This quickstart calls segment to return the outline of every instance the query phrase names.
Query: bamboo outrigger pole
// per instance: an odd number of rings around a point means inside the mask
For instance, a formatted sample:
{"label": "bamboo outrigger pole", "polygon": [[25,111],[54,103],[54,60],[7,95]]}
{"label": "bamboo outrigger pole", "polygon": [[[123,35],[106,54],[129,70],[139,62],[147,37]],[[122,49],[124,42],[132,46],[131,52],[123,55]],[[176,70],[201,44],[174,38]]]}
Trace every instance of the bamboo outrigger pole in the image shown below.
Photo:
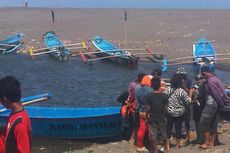
{"label": "bamboo outrigger pole", "polygon": [[[25,102],[22,103],[23,106],[29,105],[34,103],[39,102],[44,100],[48,100],[50,98],[48,97],[40,97],[42,98],[35,99]],[[8,110],[9,109],[3,108],[5,109],[2,109],[1,108],[0,113],[2,113]]]}

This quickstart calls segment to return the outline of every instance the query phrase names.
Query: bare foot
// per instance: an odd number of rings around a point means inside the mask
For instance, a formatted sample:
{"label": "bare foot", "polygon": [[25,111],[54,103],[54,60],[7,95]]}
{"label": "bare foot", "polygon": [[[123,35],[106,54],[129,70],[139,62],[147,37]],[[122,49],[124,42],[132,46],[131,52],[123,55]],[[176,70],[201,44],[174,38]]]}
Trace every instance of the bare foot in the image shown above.
{"label": "bare foot", "polygon": [[206,144],[202,144],[198,146],[203,149],[208,149],[210,147]]}

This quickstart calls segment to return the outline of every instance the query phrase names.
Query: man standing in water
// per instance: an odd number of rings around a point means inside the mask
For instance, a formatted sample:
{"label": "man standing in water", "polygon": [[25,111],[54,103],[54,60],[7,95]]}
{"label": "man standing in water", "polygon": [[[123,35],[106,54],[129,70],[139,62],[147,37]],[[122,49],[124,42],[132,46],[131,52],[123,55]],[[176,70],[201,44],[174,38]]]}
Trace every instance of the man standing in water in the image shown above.
{"label": "man standing in water", "polygon": [[31,125],[30,120],[27,113],[23,107],[23,106],[20,100],[21,98],[21,90],[19,81],[14,77],[12,76],[8,76],[1,79],[0,80],[0,101],[3,106],[8,109],[11,109],[11,114],[10,114],[6,128],[3,134],[1,134],[0,141],[0,153],[30,153],[31,151]]}

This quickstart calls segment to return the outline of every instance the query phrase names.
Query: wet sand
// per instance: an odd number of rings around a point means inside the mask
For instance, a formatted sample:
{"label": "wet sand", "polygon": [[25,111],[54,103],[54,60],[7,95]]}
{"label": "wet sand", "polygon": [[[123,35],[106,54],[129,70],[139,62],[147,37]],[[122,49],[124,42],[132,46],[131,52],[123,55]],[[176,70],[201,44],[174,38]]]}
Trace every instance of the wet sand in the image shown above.
{"label": "wet sand", "polygon": [[[74,43],[79,42],[84,39],[90,41],[94,35],[99,35],[108,39],[123,48],[152,48],[154,53],[164,53],[170,58],[188,56],[192,56],[192,43],[197,41],[202,36],[215,41],[214,46],[218,53],[230,53],[230,15],[230,10],[180,10],[140,9],[127,9],[128,20],[124,21],[123,9],[54,9],[55,17],[55,24],[52,21],[50,9],[12,8],[0,8],[0,15],[1,20],[0,31],[0,39],[4,38],[8,35],[15,32],[23,32],[26,36],[24,40],[25,49],[29,46],[44,47],[42,36],[45,32],[52,30],[56,32],[65,43]],[[132,152],[134,151],[127,141],[119,141],[102,143],[94,142],[71,141],[35,139],[33,146],[33,152],[57,152],[62,152],[87,153],[91,152],[95,153],[110,152]],[[173,150],[173,152],[185,152],[189,153],[196,152],[230,152],[230,122],[223,124],[224,128],[224,132],[220,134],[220,138],[225,145],[217,147],[213,149],[205,151],[198,150],[197,147],[192,146],[184,147],[178,150]],[[230,72],[230,61],[221,61],[217,63],[218,67]]]}

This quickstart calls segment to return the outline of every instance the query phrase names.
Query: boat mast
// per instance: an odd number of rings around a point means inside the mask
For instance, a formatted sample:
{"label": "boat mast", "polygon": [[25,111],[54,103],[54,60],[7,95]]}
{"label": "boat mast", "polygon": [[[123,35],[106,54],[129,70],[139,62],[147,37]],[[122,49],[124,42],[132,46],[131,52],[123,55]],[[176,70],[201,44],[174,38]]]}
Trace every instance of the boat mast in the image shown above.
{"label": "boat mast", "polygon": [[28,0],[24,0],[24,7],[28,7]]}

